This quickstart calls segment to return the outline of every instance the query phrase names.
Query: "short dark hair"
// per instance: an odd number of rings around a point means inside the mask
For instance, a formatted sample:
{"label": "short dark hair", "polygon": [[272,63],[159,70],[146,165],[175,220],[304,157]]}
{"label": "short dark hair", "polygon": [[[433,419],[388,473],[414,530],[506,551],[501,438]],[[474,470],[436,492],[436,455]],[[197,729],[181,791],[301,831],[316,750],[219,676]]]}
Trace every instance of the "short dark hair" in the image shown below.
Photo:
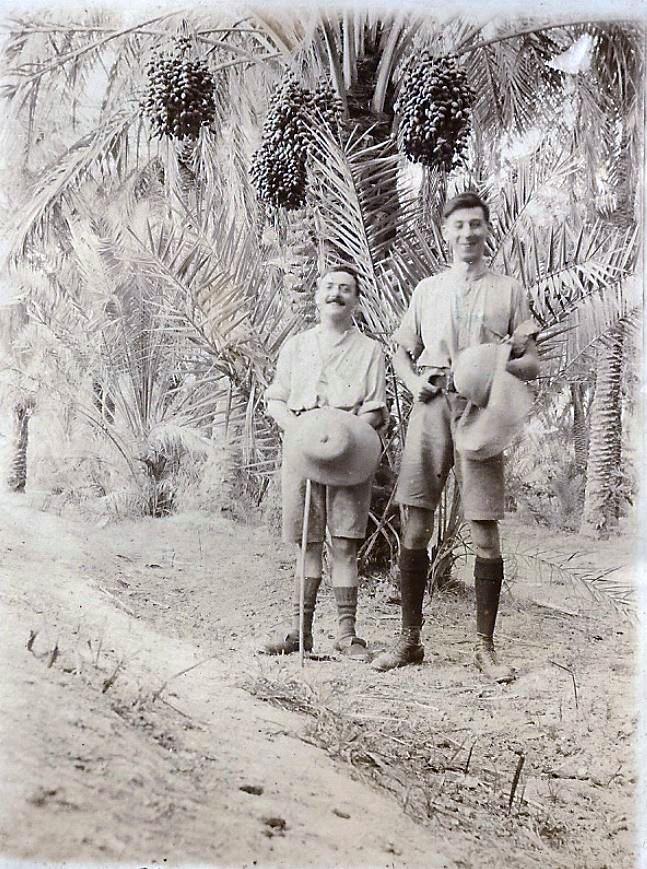
{"label": "short dark hair", "polygon": [[319,280],[321,280],[329,274],[335,272],[339,272],[346,273],[354,279],[357,297],[361,295],[361,290],[359,276],[356,270],[352,267],[344,265],[333,265],[326,268],[319,276]]}
{"label": "short dark hair", "polygon": [[476,193],[472,191],[468,191],[454,197],[447,201],[443,210],[443,219],[447,220],[453,212],[463,208],[471,208],[480,207],[483,211],[486,222],[489,223],[490,217],[489,207],[485,201]]}

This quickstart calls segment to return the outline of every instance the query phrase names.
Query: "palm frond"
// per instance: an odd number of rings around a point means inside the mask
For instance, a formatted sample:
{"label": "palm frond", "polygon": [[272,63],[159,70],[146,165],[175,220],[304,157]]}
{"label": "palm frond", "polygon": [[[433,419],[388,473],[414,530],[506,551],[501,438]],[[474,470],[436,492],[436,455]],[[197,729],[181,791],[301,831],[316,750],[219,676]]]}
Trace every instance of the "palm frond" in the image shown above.
{"label": "palm frond", "polygon": [[579,302],[595,293],[603,294],[607,288],[615,286],[632,272],[636,251],[636,231],[622,232],[608,228],[598,222],[591,225],[582,224],[577,234],[564,227],[549,230],[548,241],[535,232],[526,237],[524,244],[518,239],[515,247],[517,254],[517,268],[513,270],[521,275],[528,290],[533,313],[542,324],[549,325],[556,322]]}
{"label": "palm frond", "polygon": [[560,75],[546,66],[546,61],[561,49],[554,29],[515,32],[508,24],[496,36],[480,45],[474,40],[461,51],[461,59],[467,70],[470,80],[481,83],[473,109],[475,124],[489,135],[496,138],[509,131],[525,132],[543,119],[552,119],[560,97]]}
{"label": "palm frond", "polygon": [[341,146],[326,127],[312,127],[315,146],[312,164],[312,203],[318,235],[324,245],[324,259],[342,261],[353,264],[359,272],[365,297],[365,311],[370,328],[378,333],[383,330],[378,307],[383,273],[388,263],[388,256],[400,222],[410,218],[416,202],[403,200],[398,189],[399,156],[380,143],[369,145],[367,136],[353,132]]}
{"label": "palm frond", "polygon": [[410,49],[418,32],[423,24],[423,19],[408,12],[401,12],[385,23],[382,38],[382,47],[377,72],[377,77],[372,102],[372,109],[378,115],[384,112],[388,88],[393,84],[396,71],[404,56]]}
{"label": "palm frond", "polygon": [[[121,39],[135,32],[142,32],[149,26],[183,14],[181,9],[162,14],[128,27],[103,30],[81,29],[79,34],[64,27],[59,35],[63,37],[63,46],[67,43],[67,50],[61,51],[54,41],[54,52],[43,59],[42,55],[37,61],[26,61],[14,67],[13,74],[14,82],[5,93],[12,98],[23,100],[27,99],[34,88],[39,87],[43,79],[61,73],[66,77],[79,75],[81,62],[89,55],[101,54],[113,41]],[[51,41],[56,31],[52,32],[50,27],[47,41],[51,50]],[[20,19],[16,23],[20,25]]]}
{"label": "palm frond", "polygon": [[71,148],[51,167],[41,176],[29,201],[21,211],[21,219],[10,241],[11,260],[24,256],[33,236],[43,239],[48,235],[48,224],[53,212],[70,203],[71,198],[85,180],[113,166],[120,173],[125,169],[123,158],[126,151],[130,128],[136,114],[121,111],[94,132],[84,137]]}
{"label": "palm frond", "polygon": [[632,276],[636,254],[637,231],[622,232],[597,223],[590,225],[583,224],[576,235],[565,227],[551,228],[544,233],[532,232],[521,240],[517,238],[514,247],[516,259],[507,264],[510,273],[517,274],[525,284],[534,316],[544,327],[538,338],[538,346],[543,360],[542,375],[552,377],[564,374],[612,325],[629,316],[639,305]]}
{"label": "palm frond", "polygon": [[500,256],[504,261],[514,238],[519,231],[530,223],[530,209],[533,203],[546,187],[557,187],[563,184],[578,168],[577,160],[569,151],[546,149],[541,148],[526,160],[515,162],[513,175],[501,188],[494,210],[491,261],[494,265]]}
{"label": "palm frond", "polygon": [[444,270],[448,265],[446,250],[439,225],[435,223],[426,223],[420,226],[411,226],[408,231],[400,234],[392,251],[390,264],[392,276],[393,293],[397,293],[397,297],[388,307],[393,313],[390,324],[393,331],[405,310],[413,290],[420,281]]}
{"label": "palm frond", "polygon": [[624,566],[601,570],[590,563],[582,553],[572,553],[567,557],[561,558],[541,550],[523,550],[519,547],[508,556],[516,562],[524,562],[536,572],[537,577],[542,583],[554,581],[558,579],[569,583],[589,596],[595,601],[608,606],[630,619],[635,619],[635,591],[630,582],[618,580],[612,575],[618,571],[623,570]]}
{"label": "palm frond", "polygon": [[594,40],[593,64],[595,77],[598,87],[611,104],[619,104],[625,112],[636,99],[642,86],[643,64],[643,36],[641,32],[641,25],[636,22],[596,22],[585,25],[584,29],[592,35]]}

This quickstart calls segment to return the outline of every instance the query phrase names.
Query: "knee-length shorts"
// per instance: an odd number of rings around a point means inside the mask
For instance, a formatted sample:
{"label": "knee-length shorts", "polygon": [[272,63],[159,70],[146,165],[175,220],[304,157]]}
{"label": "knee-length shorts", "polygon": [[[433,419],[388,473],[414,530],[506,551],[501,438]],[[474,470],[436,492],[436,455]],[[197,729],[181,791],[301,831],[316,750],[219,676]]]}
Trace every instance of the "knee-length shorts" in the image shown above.
{"label": "knee-length shorts", "polygon": [[439,502],[449,471],[454,467],[462,497],[465,518],[469,520],[499,520],[504,516],[504,476],[503,453],[484,461],[477,461],[465,458],[454,449],[454,434],[456,426],[467,405],[466,399],[454,393],[439,393],[427,402],[416,402],[411,412],[396,490],[395,500],[400,504],[434,510]]}
{"label": "knee-length shorts", "polygon": [[[324,543],[327,527],[331,536],[355,539],[365,538],[370,505],[372,479],[358,485],[346,487],[325,485],[312,482],[308,532],[308,543]],[[281,472],[282,534],[284,542],[302,542],[305,499],[306,480],[284,460]]]}

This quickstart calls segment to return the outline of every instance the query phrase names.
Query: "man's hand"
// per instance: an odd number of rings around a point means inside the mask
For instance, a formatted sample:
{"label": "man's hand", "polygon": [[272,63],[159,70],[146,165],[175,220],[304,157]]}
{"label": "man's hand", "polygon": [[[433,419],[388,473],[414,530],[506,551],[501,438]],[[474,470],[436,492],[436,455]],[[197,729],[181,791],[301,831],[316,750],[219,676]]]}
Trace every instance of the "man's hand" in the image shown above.
{"label": "man's hand", "polygon": [[524,355],[527,349],[529,340],[529,336],[524,334],[519,334],[515,332],[510,339],[511,349],[510,359],[515,359]]}
{"label": "man's hand", "polygon": [[539,375],[540,367],[536,344],[534,338],[528,336],[525,349],[522,355],[514,358],[510,358],[506,366],[506,371],[521,380],[528,381],[535,379]]}
{"label": "man's hand", "polygon": [[270,400],[267,404],[267,410],[282,431],[287,432],[290,427],[296,422],[297,417],[293,412],[289,410],[285,402],[276,400]]}
{"label": "man's hand", "polygon": [[364,413],[358,413],[358,418],[370,425],[373,429],[379,430],[385,426],[385,422],[384,415],[381,410],[371,410]]}
{"label": "man's hand", "polygon": [[[406,350],[399,346],[393,359],[393,365],[397,375],[402,379],[416,401],[426,402],[436,395],[441,390],[441,386],[430,382],[430,377],[428,373],[421,375],[418,374],[415,362]],[[433,374],[431,378],[433,381]]]}
{"label": "man's hand", "polygon": [[426,402],[441,391],[441,386],[432,383],[434,375],[430,376],[426,374],[412,376],[407,380],[407,385],[415,401]]}

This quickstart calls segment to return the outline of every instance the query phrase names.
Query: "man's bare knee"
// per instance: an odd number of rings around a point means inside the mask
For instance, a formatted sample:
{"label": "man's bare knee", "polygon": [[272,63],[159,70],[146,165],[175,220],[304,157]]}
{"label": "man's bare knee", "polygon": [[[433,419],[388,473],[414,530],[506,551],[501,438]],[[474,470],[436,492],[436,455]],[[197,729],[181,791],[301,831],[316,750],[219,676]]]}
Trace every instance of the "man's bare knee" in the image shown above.
{"label": "man's bare knee", "polygon": [[478,521],[470,519],[469,523],[474,550],[476,555],[481,558],[488,559],[498,559],[501,555],[500,540],[498,522],[494,520]]}
{"label": "man's bare knee", "polygon": [[408,514],[403,537],[403,545],[409,549],[426,549],[433,532],[434,516],[434,512],[430,510],[422,508],[409,506],[408,510]]}
{"label": "man's bare knee", "polygon": [[332,537],[332,550],[335,555],[341,558],[349,559],[355,557],[357,552],[357,540],[352,538],[338,537]]}
{"label": "man's bare knee", "polygon": [[[310,543],[306,544],[305,563],[306,576],[313,577],[319,577],[322,573],[322,560],[323,544],[319,543]],[[297,543],[297,565],[301,564],[301,545]]]}

